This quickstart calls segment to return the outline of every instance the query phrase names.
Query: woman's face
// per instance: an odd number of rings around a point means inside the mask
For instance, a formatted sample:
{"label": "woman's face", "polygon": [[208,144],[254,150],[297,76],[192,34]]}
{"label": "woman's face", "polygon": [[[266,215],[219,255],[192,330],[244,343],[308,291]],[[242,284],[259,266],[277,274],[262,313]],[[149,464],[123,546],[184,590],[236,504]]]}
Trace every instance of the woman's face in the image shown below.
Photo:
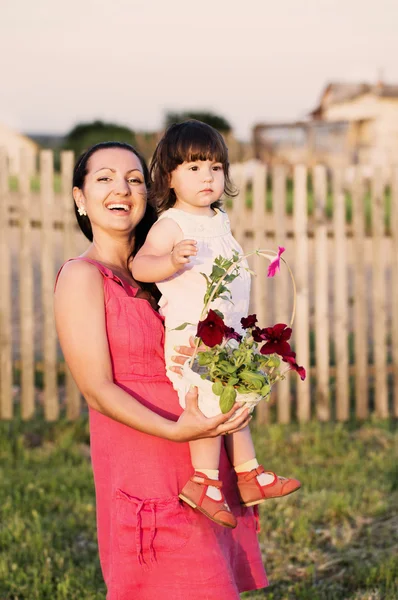
{"label": "woman's face", "polygon": [[147,193],[142,166],[138,157],[128,149],[114,148],[107,148],[96,151],[88,160],[88,169],[83,188],[73,188],[73,195],[77,206],[85,209],[90,220],[93,231],[97,228],[107,231],[113,231],[121,233],[131,233],[142,219],[145,213]]}

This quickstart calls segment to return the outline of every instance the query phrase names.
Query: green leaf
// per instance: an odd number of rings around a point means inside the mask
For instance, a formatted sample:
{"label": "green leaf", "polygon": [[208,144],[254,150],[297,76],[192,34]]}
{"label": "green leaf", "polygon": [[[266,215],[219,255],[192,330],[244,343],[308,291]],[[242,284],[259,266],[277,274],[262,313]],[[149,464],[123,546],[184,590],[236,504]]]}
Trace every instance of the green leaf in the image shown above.
{"label": "green leaf", "polygon": [[279,367],[281,362],[278,356],[274,354],[275,355],[271,355],[268,360],[268,367],[272,367],[276,368]]}
{"label": "green leaf", "polygon": [[186,322],[181,325],[173,329],[172,328],[172,332],[174,330],[182,330],[186,328],[186,327],[190,325],[192,326],[196,326],[192,323]]}
{"label": "green leaf", "polygon": [[234,304],[231,299],[231,298],[228,297],[223,295],[224,296],[220,296],[220,300],[221,299],[225,301],[227,301],[233,304]]}
{"label": "green leaf", "polygon": [[217,309],[213,309],[214,312],[222,319],[224,319],[224,316],[222,312]]}
{"label": "green leaf", "polygon": [[212,284],[211,283],[211,282],[209,278],[205,273],[201,272],[200,274],[205,278],[208,285]]}
{"label": "green leaf", "polygon": [[224,279],[225,282],[230,283],[235,280],[238,275],[238,273],[234,274],[235,273],[230,273],[232,274],[227,275]]}
{"label": "green leaf", "polygon": [[213,393],[218,396],[222,396],[221,395],[223,391],[224,387],[220,381],[218,381],[213,384],[212,389]]}
{"label": "green leaf", "polygon": [[225,269],[222,268],[216,265],[213,265],[212,271],[210,275],[210,279],[213,281],[220,279],[225,273]]}
{"label": "green leaf", "polygon": [[239,374],[240,379],[245,382],[252,386],[256,389],[260,390],[262,388],[266,381],[265,377],[260,374],[257,372],[253,372],[245,370],[246,371],[241,371]]}
{"label": "green leaf", "polygon": [[199,352],[198,355],[198,360],[199,366],[205,366],[213,362],[213,354],[210,352]]}
{"label": "green leaf", "polygon": [[228,384],[233,386],[237,384],[238,382],[239,384],[239,378],[237,377],[232,377],[228,379]]}
{"label": "green leaf", "polygon": [[268,396],[270,394],[271,388],[269,384],[265,384],[261,389],[261,395],[264,397]]}
{"label": "green leaf", "polygon": [[231,374],[236,372],[237,368],[237,366],[228,362],[229,361],[221,360],[223,361],[219,361],[218,365],[220,369],[224,370],[227,373]]}
{"label": "green leaf", "polygon": [[235,389],[232,386],[228,385],[223,388],[223,390],[220,399],[220,409],[223,414],[227,413],[233,406],[235,402],[236,396],[237,394]]}

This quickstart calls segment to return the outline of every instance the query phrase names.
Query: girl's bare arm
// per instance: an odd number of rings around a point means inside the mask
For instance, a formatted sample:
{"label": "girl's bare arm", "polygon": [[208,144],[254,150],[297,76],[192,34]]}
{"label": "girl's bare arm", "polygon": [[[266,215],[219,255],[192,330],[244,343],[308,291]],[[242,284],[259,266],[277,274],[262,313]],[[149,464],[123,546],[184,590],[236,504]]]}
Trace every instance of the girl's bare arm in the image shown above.
{"label": "girl's bare arm", "polygon": [[166,218],[156,222],[151,229],[143,246],[139,251],[133,261],[132,266],[132,275],[137,281],[154,283],[162,281],[173,275],[181,269],[185,263],[189,262],[189,256],[196,254],[196,241],[182,239],[182,232],[178,225],[171,219]]}

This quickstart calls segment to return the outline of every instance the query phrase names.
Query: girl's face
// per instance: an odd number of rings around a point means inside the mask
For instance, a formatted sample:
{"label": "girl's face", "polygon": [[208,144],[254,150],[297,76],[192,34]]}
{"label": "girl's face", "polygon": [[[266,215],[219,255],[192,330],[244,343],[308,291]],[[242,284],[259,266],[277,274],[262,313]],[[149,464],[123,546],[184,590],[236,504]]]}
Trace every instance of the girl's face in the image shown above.
{"label": "girl's face", "polygon": [[93,231],[97,228],[123,233],[129,233],[134,230],[143,217],[146,209],[146,188],[143,171],[139,158],[129,150],[118,148],[109,148],[99,150],[92,155],[88,162],[88,170],[85,180],[83,189],[75,187],[73,191],[73,196],[77,206],[85,209],[92,225]]}
{"label": "girl's face", "polygon": [[200,161],[192,162],[185,162],[181,164],[171,173],[170,184],[170,188],[174,189],[177,199],[174,206],[195,214],[208,214],[211,204],[219,200],[223,193],[225,181],[223,167],[221,163],[210,160]]}

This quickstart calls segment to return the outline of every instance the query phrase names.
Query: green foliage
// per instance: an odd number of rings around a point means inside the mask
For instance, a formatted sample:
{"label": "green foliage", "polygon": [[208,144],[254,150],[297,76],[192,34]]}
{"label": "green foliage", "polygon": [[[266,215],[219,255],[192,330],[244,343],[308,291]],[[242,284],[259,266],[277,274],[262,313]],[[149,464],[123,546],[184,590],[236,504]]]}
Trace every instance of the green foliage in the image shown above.
{"label": "green foliage", "polygon": [[127,127],[112,123],[108,123],[98,120],[90,123],[82,123],[75,126],[66,136],[64,144],[64,149],[69,149],[74,151],[76,157],[93,145],[102,142],[113,141],[122,142],[135,145],[135,135],[133,131]]}
{"label": "green foliage", "polygon": [[222,116],[206,111],[186,111],[182,112],[169,112],[166,114],[165,123],[167,127],[175,123],[179,123],[191,119],[201,121],[211,126],[222,133],[229,133],[232,129],[230,123]]}
{"label": "green foliage", "polygon": [[220,398],[220,408],[222,413],[224,414],[231,410],[234,404],[236,399],[237,393],[233,386],[227,384],[223,389]]}
{"label": "green foliage", "polygon": [[[398,502],[398,432],[396,423],[369,421],[362,425],[321,424],[253,426],[252,432],[259,462],[280,474],[300,478],[303,489],[289,497],[268,501],[259,507],[261,523],[259,541],[270,582],[266,597],[273,600],[382,600],[395,600],[398,596],[398,519],[396,509]],[[104,600],[105,594],[98,558],[95,525],[95,496],[89,456],[87,418],[74,422],[45,423],[38,418],[33,421],[0,422],[0,599],[5,600]],[[264,591],[244,593],[244,600],[256,600],[264,597]]]}

